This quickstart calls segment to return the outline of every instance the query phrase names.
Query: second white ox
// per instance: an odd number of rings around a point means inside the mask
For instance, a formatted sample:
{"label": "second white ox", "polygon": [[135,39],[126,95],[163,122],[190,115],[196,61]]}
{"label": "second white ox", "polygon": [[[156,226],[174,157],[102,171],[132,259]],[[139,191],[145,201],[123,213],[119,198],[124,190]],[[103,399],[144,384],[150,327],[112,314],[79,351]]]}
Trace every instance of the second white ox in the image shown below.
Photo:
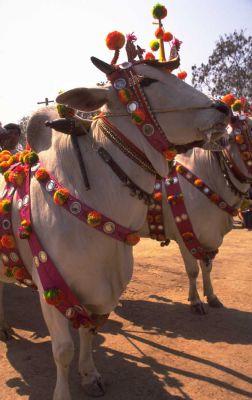
{"label": "second white ox", "polygon": [[[243,135],[240,129],[230,128],[230,133],[221,139],[222,151],[213,151],[196,148],[177,156],[175,159],[200,179],[229,205],[234,209],[238,209],[252,182],[252,121],[247,119],[248,128]],[[187,213],[191,221],[194,232],[203,248],[209,251],[216,251],[221,246],[224,236],[233,228],[233,217],[215,204],[194,185],[180,174],[178,177],[183,195]],[[222,303],[214,292],[211,280],[212,260],[204,261],[204,259],[198,261],[190,252],[181,236],[173,214],[164,191],[165,183],[163,179],[163,194],[162,205],[166,239],[175,240],[178,244],[189,280],[189,292],[188,297],[193,311],[204,315],[205,310],[197,290],[197,280],[200,265],[202,272],[204,297],[205,296],[210,307],[222,307]],[[146,222],[142,232],[142,236],[149,236],[149,227]]]}
{"label": "second white ox", "polygon": [[[50,256],[67,283],[76,295],[91,313],[104,314],[111,312],[117,304],[119,298],[131,278],[133,265],[132,248],[126,244],[111,238],[77,220],[62,208],[54,204],[50,196],[33,177],[31,183],[31,209],[33,225],[45,250]],[[70,136],[58,132],[45,126],[45,121],[58,118],[57,111],[47,108],[34,114],[30,120],[28,128],[28,141],[45,166],[56,178],[60,183],[79,199],[118,223],[137,232],[143,224],[147,211],[147,205],[130,195],[128,188],[122,185],[117,175],[112,172],[110,166],[101,159],[96,150],[100,146],[106,149],[117,163],[135,183],[148,193],[152,192],[155,178],[127,157],[116,145],[106,138],[99,126],[99,120],[94,121],[87,136],[79,139],[79,144],[92,190],[86,190]],[[158,68],[143,64],[134,66],[136,73],[146,78],[144,92],[155,115],[167,138],[175,144],[185,144],[204,139],[211,134],[222,134],[224,126],[227,122],[226,111],[216,109],[208,98],[174,76]],[[119,103],[115,90],[110,83],[104,87],[90,89],[82,88],[74,89],[59,96],[58,102],[84,111],[95,110],[101,107],[113,124],[144,153],[158,174],[165,176],[167,172],[167,164],[162,155],[150,146],[132,123],[129,115],[125,114],[123,106]],[[57,379],[53,400],[71,400],[68,381],[68,371],[73,355],[74,349],[67,319],[54,308],[45,302],[41,285],[28,244],[16,237],[19,250],[27,268],[39,289],[42,311],[52,339],[52,350],[57,369]],[[92,356],[92,332],[82,326],[79,330],[81,344],[80,348],[79,369],[83,384],[88,393],[96,395],[103,395],[104,389],[101,377],[95,367]],[[14,198],[13,213],[13,224],[16,230],[19,220],[16,202]],[[105,72],[110,73],[112,67],[95,59],[95,64]],[[0,314],[0,322],[4,327],[4,318]],[[1,192],[5,184],[1,179]]]}

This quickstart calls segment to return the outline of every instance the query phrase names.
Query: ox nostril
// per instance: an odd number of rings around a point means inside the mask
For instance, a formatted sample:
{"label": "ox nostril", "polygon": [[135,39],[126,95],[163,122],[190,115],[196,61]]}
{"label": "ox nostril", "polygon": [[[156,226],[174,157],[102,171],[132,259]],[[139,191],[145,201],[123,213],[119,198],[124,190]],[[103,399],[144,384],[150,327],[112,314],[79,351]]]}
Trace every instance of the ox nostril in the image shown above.
{"label": "ox nostril", "polygon": [[229,106],[227,106],[224,102],[220,101],[215,101],[217,102],[213,103],[212,107],[223,113],[228,116],[230,114],[231,110]]}

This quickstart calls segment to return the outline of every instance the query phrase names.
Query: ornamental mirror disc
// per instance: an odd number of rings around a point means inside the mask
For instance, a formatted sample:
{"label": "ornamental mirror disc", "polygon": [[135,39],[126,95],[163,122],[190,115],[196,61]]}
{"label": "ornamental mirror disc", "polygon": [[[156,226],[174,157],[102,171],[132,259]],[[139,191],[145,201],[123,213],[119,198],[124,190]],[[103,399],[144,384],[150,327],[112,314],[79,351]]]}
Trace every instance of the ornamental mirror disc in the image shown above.
{"label": "ornamental mirror disc", "polygon": [[23,199],[22,204],[23,202],[23,206],[27,206],[29,202],[29,195],[28,194],[24,196]]}
{"label": "ornamental mirror disc", "polygon": [[78,202],[74,202],[70,205],[70,209],[71,213],[75,215],[80,213],[81,211],[81,204]]}
{"label": "ornamental mirror disc", "polygon": [[19,259],[19,257],[17,253],[13,252],[11,252],[10,255],[10,257],[13,262],[17,262]]}
{"label": "ornamental mirror disc", "polygon": [[49,180],[46,185],[46,189],[49,193],[50,192],[54,190],[56,185],[54,181],[53,180]]}
{"label": "ornamental mirror disc", "polygon": [[34,172],[38,170],[40,166],[40,163],[38,163],[36,164],[31,167],[31,171]]}
{"label": "ornamental mirror disc", "polygon": [[127,84],[126,80],[122,78],[118,78],[120,79],[115,80],[113,85],[115,89],[119,90],[125,88]]}
{"label": "ornamental mirror disc", "polygon": [[13,187],[11,187],[8,192],[8,196],[13,196],[11,195],[15,192],[15,188]]}
{"label": "ornamental mirror disc", "polygon": [[149,124],[145,124],[145,126],[144,124],[142,130],[145,136],[149,136],[153,135],[154,131],[154,129],[153,125]]}
{"label": "ornamental mirror disc", "polygon": [[17,207],[19,211],[22,207],[23,205],[22,199],[19,199],[17,202]]}
{"label": "ornamental mirror disc", "polygon": [[4,198],[5,197],[7,193],[7,189],[4,189],[2,193],[1,194],[1,198]]}
{"label": "ornamental mirror disc", "polygon": [[5,218],[2,222],[2,227],[5,231],[6,230],[10,229],[11,225],[11,224],[10,220],[6,219]]}
{"label": "ornamental mirror disc", "polygon": [[47,262],[48,257],[47,256],[46,252],[44,251],[40,251],[38,255],[39,260],[43,263]]}
{"label": "ornamental mirror disc", "polygon": [[103,228],[104,232],[110,234],[114,232],[115,230],[115,224],[112,222],[106,222],[103,226]]}
{"label": "ornamental mirror disc", "polygon": [[133,64],[129,62],[125,62],[121,64],[120,63],[120,67],[119,65],[120,69],[127,69],[131,67],[132,65]]}
{"label": "ornamental mirror disc", "polygon": [[137,110],[138,106],[138,103],[135,101],[131,102],[127,105],[127,111],[130,113],[132,113]]}

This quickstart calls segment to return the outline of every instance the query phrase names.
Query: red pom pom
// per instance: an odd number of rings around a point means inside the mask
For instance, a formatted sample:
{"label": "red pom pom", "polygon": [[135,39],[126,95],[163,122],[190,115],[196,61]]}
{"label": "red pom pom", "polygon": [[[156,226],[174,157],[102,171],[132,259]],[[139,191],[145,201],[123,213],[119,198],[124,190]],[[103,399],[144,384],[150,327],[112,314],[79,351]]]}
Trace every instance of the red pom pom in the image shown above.
{"label": "red pom pom", "polygon": [[165,42],[169,42],[173,39],[173,35],[169,32],[165,32],[163,36],[163,41]]}
{"label": "red pom pom", "polygon": [[184,80],[187,76],[187,75],[186,71],[182,71],[177,74],[177,75],[179,79]]}
{"label": "red pom pom", "polygon": [[154,54],[150,52],[147,52],[145,55],[145,59],[148,60],[154,60],[155,58]]}
{"label": "red pom pom", "polygon": [[177,150],[175,148],[171,148],[169,149],[164,151],[163,154],[166,160],[169,161],[173,160],[177,154]]}
{"label": "red pom pom", "polygon": [[117,31],[112,31],[114,32],[109,33],[106,38],[105,40],[107,47],[111,50],[118,50],[122,48],[124,46],[125,42],[125,36],[121,33]]}

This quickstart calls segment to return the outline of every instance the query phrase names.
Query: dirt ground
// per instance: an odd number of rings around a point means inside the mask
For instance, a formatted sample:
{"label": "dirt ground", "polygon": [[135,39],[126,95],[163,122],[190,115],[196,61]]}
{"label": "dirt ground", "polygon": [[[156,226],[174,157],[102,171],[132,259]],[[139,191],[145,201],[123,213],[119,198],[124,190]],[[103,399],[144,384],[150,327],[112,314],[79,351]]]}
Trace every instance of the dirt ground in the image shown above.
{"label": "dirt ground", "polygon": [[[216,293],[226,307],[221,309],[208,309],[208,314],[204,316],[193,315],[190,311],[187,300],[187,278],[177,246],[174,242],[167,248],[161,248],[157,242],[145,238],[135,249],[135,265],[134,276],[118,307],[112,315],[109,321],[95,339],[95,354],[96,364],[108,384],[104,400],[235,400],[252,398],[252,249],[252,232],[242,229],[234,229],[226,238],[214,265],[213,280]],[[55,369],[51,353],[50,339],[40,313],[37,295],[29,290],[12,286],[5,289],[5,299],[9,323],[14,327],[15,337],[6,343],[0,342],[0,400],[18,399],[43,400],[51,400],[55,379]],[[77,352],[71,368],[71,389],[73,400],[85,399],[77,372]],[[73,332],[77,351],[78,348],[78,334]],[[201,278],[199,279],[200,294],[202,292]]]}

